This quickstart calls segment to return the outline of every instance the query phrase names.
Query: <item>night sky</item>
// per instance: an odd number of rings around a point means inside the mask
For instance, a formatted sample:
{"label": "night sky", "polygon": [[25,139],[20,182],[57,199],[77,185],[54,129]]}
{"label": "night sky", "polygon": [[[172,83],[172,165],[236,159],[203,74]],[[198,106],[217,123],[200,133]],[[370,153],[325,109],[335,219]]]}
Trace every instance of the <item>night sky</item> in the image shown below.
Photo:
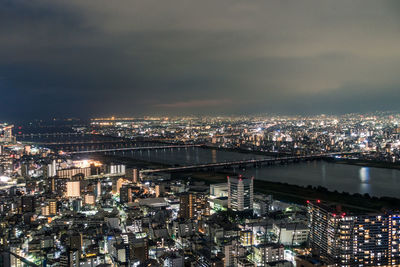
{"label": "night sky", "polygon": [[383,110],[399,110],[400,96],[400,1],[352,0],[321,1],[215,0],[145,0],[41,1],[1,0],[0,5],[0,120],[23,120],[35,118],[64,117],[124,116],[192,114],[196,115],[273,113],[278,114],[329,114]]}

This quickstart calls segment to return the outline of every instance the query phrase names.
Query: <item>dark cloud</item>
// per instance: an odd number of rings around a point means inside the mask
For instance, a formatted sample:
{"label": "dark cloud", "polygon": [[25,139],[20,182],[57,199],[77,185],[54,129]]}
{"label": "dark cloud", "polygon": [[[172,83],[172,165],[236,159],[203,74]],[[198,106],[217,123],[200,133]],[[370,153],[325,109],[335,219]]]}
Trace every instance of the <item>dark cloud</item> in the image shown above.
{"label": "dark cloud", "polygon": [[398,71],[400,67],[400,25],[397,1],[340,0],[336,1],[253,1],[223,0],[183,1],[127,0],[47,1],[8,0],[0,2],[0,119],[29,119],[34,117],[128,115],[155,114],[243,114],[269,112],[290,114],[299,113],[336,113],[396,109],[400,82]]}

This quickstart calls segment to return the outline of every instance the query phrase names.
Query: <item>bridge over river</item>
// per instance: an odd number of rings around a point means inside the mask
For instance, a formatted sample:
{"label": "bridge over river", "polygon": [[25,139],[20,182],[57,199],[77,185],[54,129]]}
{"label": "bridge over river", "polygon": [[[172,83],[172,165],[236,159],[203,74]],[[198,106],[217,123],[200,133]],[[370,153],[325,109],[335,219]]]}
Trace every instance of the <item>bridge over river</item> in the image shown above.
{"label": "bridge over river", "polygon": [[258,166],[274,164],[295,162],[299,161],[320,159],[328,157],[332,157],[340,155],[358,154],[360,152],[348,152],[344,153],[338,152],[336,153],[321,153],[308,155],[298,156],[289,156],[273,158],[269,158],[253,159],[232,161],[224,162],[212,163],[193,165],[173,167],[157,169],[152,169],[142,170],[138,173],[142,174],[146,174],[162,172],[177,172],[182,171],[205,170],[216,169],[220,168],[231,167],[235,167],[235,166],[244,168],[249,166],[258,167]]}

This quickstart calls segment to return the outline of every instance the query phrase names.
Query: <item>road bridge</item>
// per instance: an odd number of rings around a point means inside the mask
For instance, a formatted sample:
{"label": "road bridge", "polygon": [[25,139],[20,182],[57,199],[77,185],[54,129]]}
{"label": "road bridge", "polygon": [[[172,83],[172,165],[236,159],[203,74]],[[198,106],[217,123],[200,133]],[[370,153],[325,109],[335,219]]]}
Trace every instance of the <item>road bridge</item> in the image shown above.
{"label": "road bridge", "polygon": [[102,149],[92,150],[80,151],[64,152],[67,154],[80,154],[97,153],[112,152],[125,151],[142,150],[146,150],[165,149],[181,148],[198,147],[202,147],[202,145],[198,145],[193,144],[189,145],[172,145],[152,146],[136,147],[120,148]]}
{"label": "road bridge", "polygon": [[173,167],[158,169],[154,169],[142,170],[138,172],[141,174],[145,174],[163,172],[167,172],[188,171],[206,169],[213,169],[227,167],[232,167],[236,166],[240,167],[253,166],[260,166],[264,164],[285,163],[306,160],[320,159],[326,157],[331,157],[339,155],[344,155],[355,154],[359,152],[351,152],[343,153],[339,152],[337,153],[323,153],[315,154],[300,156],[291,156],[272,158],[255,159],[232,161],[226,162],[210,163],[204,164]]}
{"label": "road bridge", "polygon": [[74,136],[85,135],[84,133],[72,132],[55,132],[53,133],[38,133],[20,134],[15,134],[15,136],[19,138],[34,137],[48,137],[65,136]]}
{"label": "road bridge", "polygon": [[99,140],[97,141],[93,140],[90,140],[86,141],[73,141],[53,142],[31,142],[38,145],[58,146],[73,145],[83,145],[102,144],[118,144],[133,143],[136,141],[130,140]]}

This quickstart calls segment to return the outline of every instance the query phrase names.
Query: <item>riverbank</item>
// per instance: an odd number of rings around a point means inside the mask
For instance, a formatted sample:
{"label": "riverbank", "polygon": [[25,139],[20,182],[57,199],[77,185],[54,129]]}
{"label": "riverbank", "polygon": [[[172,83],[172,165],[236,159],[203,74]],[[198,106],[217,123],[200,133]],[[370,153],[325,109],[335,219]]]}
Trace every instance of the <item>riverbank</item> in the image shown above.
{"label": "riverbank", "polygon": [[[382,211],[382,209],[398,209],[400,206],[400,199],[388,197],[371,197],[367,194],[363,195],[357,193],[355,194],[350,194],[345,192],[341,193],[336,191],[330,191],[323,187],[317,187],[309,186],[305,187],[291,184],[267,181],[255,180],[254,183],[254,188],[255,192],[273,195],[275,199],[296,204],[306,205],[307,200],[316,200],[318,199],[335,204],[340,205],[346,210],[350,212],[375,212]],[[173,177],[178,178],[185,178],[190,177],[194,180],[203,181],[208,184],[227,182],[226,176],[230,173],[189,172],[184,173],[177,173],[173,174]]]}
{"label": "riverbank", "polygon": [[[304,205],[307,200],[319,199],[341,205],[351,211],[363,211],[365,212],[380,211],[383,207],[387,209],[398,209],[400,206],[400,199],[389,197],[371,197],[368,195],[342,193],[335,191],[330,191],[323,187],[302,186],[285,183],[260,180],[255,179],[255,191],[258,192],[273,195],[275,199]],[[99,160],[105,163],[117,163],[124,164],[128,167],[135,167],[147,169],[150,168],[164,168],[171,167],[171,165],[153,162],[138,160],[127,157],[115,155],[91,155],[91,158]],[[183,172],[173,173],[172,177],[184,179],[190,177],[194,180],[204,181],[209,184],[213,183],[226,182],[226,176],[233,174],[228,171],[203,171]],[[343,161],[334,163],[347,164]]]}

